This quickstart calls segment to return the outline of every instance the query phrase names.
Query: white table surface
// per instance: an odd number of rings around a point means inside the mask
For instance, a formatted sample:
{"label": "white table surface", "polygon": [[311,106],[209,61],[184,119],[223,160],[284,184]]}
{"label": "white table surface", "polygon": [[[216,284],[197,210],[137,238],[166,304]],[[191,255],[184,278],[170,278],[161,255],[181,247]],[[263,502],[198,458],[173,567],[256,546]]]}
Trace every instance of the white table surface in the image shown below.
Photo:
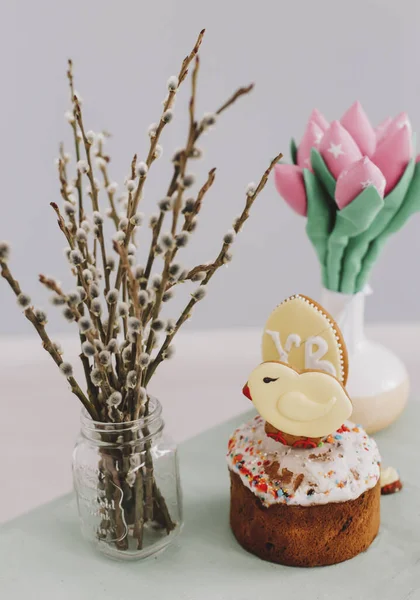
{"label": "white table surface", "polygon": [[[66,382],[36,338],[0,338],[0,409],[2,429],[0,437],[0,458],[2,465],[2,480],[0,490],[7,484],[7,493],[0,493],[0,522],[5,522],[71,490],[71,453],[79,427],[79,401],[66,389]],[[260,361],[260,329],[246,329],[182,333],[178,336],[177,353],[174,359],[162,365],[150,391],[162,401],[167,428],[179,443],[248,409],[249,405],[240,392],[250,370]],[[411,401],[417,401],[416,393],[420,388],[419,350],[420,324],[369,326],[368,333],[370,337],[392,348],[404,361],[409,371],[412,383]],[[78,347],[74,338],[66,340],[60,335],[66,357],[76,368],[78,379],[83,380],[77,357]]]}

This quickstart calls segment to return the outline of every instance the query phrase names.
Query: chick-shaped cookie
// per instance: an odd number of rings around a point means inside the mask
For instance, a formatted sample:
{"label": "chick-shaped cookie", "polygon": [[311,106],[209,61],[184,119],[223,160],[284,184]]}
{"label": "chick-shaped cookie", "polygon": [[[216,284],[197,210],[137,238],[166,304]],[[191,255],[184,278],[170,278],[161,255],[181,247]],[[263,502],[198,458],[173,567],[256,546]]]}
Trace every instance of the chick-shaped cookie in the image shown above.
{"label": "chick-shaped cookie", "polygon": [[352,414],[352,404],[342,384],[333,376],[323,371],[305,370],[300,372],[289,365],[281,362],[269,361],[261,364],[252,372],[243,391],[246,396],[251,399],[257,410],[266,422],[266,432],[268,436],[284,444],[296,447],[316,447],[323,437],[335,432]]}

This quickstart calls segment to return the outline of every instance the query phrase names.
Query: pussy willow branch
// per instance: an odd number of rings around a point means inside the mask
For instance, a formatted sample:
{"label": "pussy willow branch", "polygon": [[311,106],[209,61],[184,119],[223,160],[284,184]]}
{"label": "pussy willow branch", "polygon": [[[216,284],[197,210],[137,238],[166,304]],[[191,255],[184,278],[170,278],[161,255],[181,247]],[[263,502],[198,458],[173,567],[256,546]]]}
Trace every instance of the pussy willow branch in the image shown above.
{"label": "pussy willow branch", "polygon": [[[197,125],[195,119],[195,108],[198,73],[200,64],[198,54],[195,58],[194,67],[191,78],[191,95],[189,103],[189,115],[190,121],[187,141],[185,150],[181,153],[178,182],[178,189],[172,211],[172,221],[171,232],[172,236],[176,236],[178,219],[182,204],[184,189],[183,179],[185,175],[187,163],[192,154],[196,129]],[[161,284],[156,296],[155,302],[150,317],[152,320],[157,318],[160,312],[164,292],[169,279],[169,269],[172,261],[177,251],[177,246],[165,253]],[[146,352],[150,353],[152,349],[155,337],[153,329],[150,330],[146,344]]]}
{"label": "pussy willow branch", "polygon": [[[148,280],[152,271],[155,258],[155,249],[161,230],[165,216],[165,213],[161,211],[157,222],[153,230],[153,237],[149,252],[144,276],[147,284]],[[254,87],[254,83],[237,89],[228,100],[227,100],[216,110],[215,114],[219,116],[221,114],[236,102],[236,100],[252,91]],[[172,197],[177,189],[179,183],[181,166],[180,161],[183,153],[185,153],[185,149],[180,152],[178,158],[174,162],[174,171],[167,192],[167,197]],[[193,148],[205,129],[204,122],[204,118],[195,130]]]}
{"label": "pussy willow branch", "polygon": [[[191,53],[184,59],[178,77],[178,84],[175,90],[169,90],[167,97],[164,103],[161,117],[154,136],[151,138],[149,151],[145,162],[149,169],[154,161],[156,148],[163,130],[166,124],[165,120],[163,116],[166,111],[172,108],[177,91],[187,75],[189,66],[197,54],[203,38],[205,30],[203,29],[199,35]],[[143,189],[147,176],[139,177],[138,184],[134,194],[133,200],[129,205],[127,216],[129,221],[124,242],[125,247],[127,248],[135,226],[131,222],[131,218],[136,214]],[[115,312],[115,304],[110,309],[107,336],[107,342],[111,338],[114,326]],[[120,258],[114,287],[118,290],[121,286],[123,273],[124,271],[121,259]]]}
{"label": "pussy willow branch", "polygon": [[[80,103],[75,95],[74,99],[76,119],[82,135],[88,167],[87,176],[90,182],[93,210],[99,212],[98,191],[95,182],[94,174],[91,155],[91,144],[86,136]],[[107,268],[107,259],[104,234],[102,222],[98,226],[98,238],[101,252],[105,282],[105,294],[110,290],[110,282],[109,271]]]}
{"label": "pussy willow branch", "polygon": [[[142,384],[143,370],[139,358],[142,351],[143,343],[143,332],[142,329],[135,335],[135,340],[132,347],[133,347],[130,370],[136,370],[136,383],[135,387],[129,390],[126,397],[126,404],[134,409],[132,410],[134,417],[139,414],[140,407],[139,404],[140,402],[139,391]],[[128,253],[125,247],[114,243],[114,249],[119,255],[124,267],[127,279],[129,293],[132,303],[134,315],[140,322],[142,319],[142,309],[139,303],[139,284],[132,272],[128,257]],[[137,398],[137,405],[135,403]]]}
{"label": "pussy willow branch", "polygon": [[99,143],[99,149],[96,157],[103,159],[104,163],[99,166],[103,179],[105,189],[107,194],[110,207],[110,217],[114,223],[116,229],[118,230],[119,224],[119,219],[118,214],[116,210],[114,198],[116,192],[109,190],[110,181],[107,167],[108,161],[108,157],[104,156],[102,152],[102,143]]}
{"label": "pussy willow branch", "polygon": [[191,213],[186,213],[183,226],[183,230],[190,232],[193,220],[197,217],[201,209],[203,200],[206,194],[213,184],[215,179],[216,173],[216,168],[212,168],[208,173],[208,177],[206,181],[200,189],[197,196],[193,209]]}
{"label": "pussy willow branch", "polygon": [[[214,182],[216,173],[216,169],[214,168],[209,171],[207,180],[200,189],[199,191],[191,213],[186,213],[184,219],[182,230],[184,231],[191,232],[194,220],[199,215],[204,197],[208,190],[210,189]],[[164,292],[168,290],[179,283],[183,282],[187,279],[190,279],[191,271],[182,280],[166,281],[165,284]],[[178,248],[176,247],[171,258],[171,262],[175,258]]]}
{"label": "pussy willow branch", "polygon": [[[67,75],[70,91],[71,101],[73,108],[73,115],[74,119],[70,125],[72,126],[76,158],[77,163],[80,159],[80,147],[77,128],[76,113],[76,109],[74,103],[75,90],[74,90],[73,67],[72,59],[68,59],[68,66]],[[82,186],[82,176],[81,172],[77,171],[77,185],[79,213],[79,225],[83,221],[84,217],[83,197]]]}
{"label": "pussy willow branch", "polygon": [[[81,265],[77,265],[76,269],[78,276],[78,280],[82,283],[86,296],[85,302],[92,320],[103,342],[105,334],[102,322],[99,316],[93,313],[91,309],[91,298],[89,285],[85,281],[82,273],[83,269]],[[66,226],[58,206],[54,203],[49,203],[57,214],[59,227],[64,234],[72,250],[75,246],[74,239],[71,233]],[[111,387],[110,378],[115,382],[116,378],[112,370],[108,373],[107,369],[102,366],[97,360],[96,362],[97,366],[101,371],[104,378],[102,386],[106,395],[110,395],[112,391]],[[76,321],[80,320],[80,313],[73,311]],[[88,336],[89,341],[94,344],[94,339]]]}
{"label": "pussy willow branch", "polygon": [[[81,360],[84,371],[88,389],[89,400],[94,404],[97,410],[99,410],[98,395],[97,389],[93,384],[91,380],[91,370],[89,358],[81,352],[78,356]],[[67,298],[62,289],[54,279],[49,278],[40,273],[39,278],[40,283],[53,292],[67,301]],[[87,338],[86,335],[79,332],[79,337],[82,345]],[[73,311],[73,308],[67,302],[67,306]]]}
{"label": "pussy willow branch", "polygon": [[[60,184],[60,190],[63,200],[71,203],[69,195],[67,189],[68,185],[68,181],[66,169],[66,164],[64,154],[63,146],[61,144],[60,149],[60,158],[58,162],[58,172]],[[74,245],[77,246],[80,251],[85,259],[85,260],[89,260],[89,250],[87,244],[81,243],[74,240]],[[69,219],[71,226],[69,230],[70,234],[73,236],[77,229],[77,225],[75,215],[69,215]],[[82,285],[79,277],[78,279],[78,285]]]}
{"label": "pussy willow branch", "polygon": [[[90,316],[96,327],[103,343],[105,339],[105,331],[101,319],[91,311],[91,298],[89,285],[85,281],[82,274],[83,268],[80,264],[75,268],[78,275],[78,282],[80,281],[84,290],[86,293],[85,303],[89,311]],[[50,205],[56,213],[58,226],[63,233],[71,249],[75,249],[75,244],[73,236],[66,226],[58,206],[56,203],[51,202]]]}
{"label": "pussy willow branch", "polygon": [[[169,272],[170,266],[175,258],[179,249],[176,245],[174,248],[169,250],[165,253],[161,284],[157,293],[153,308],[148,318],[152,320],[158,317],[161,307],[164,293],[172,286],[169,281]],[[192,219],[197,216],[201,208],[202,202],[205,195],[213,183],[215,178],[215,168],[212,168],[208,174],[208,178],[198,193],[196,202],[195,202],[191,218],[190,219],[186,213],[184,220],[183,230],[190,231]],[[152,349],[155,337],[152,329],[151,328],[146,345],[146,352],[149,353]],[[144,318],[143,323],[147,322]]]}
{"label": "pussy willow branch", "polygon": [[[43,343],[43,347],[50,355],[58,367],[64,362],[61,356],[50,339],[46,331],[45,326],[40,323],[36,317],[32,307],[29,307],[24,310],[25,317],[32,323]],[[68,378],[67,378],[71,388],[71,390],[79,399],[92,418],[97,421],[98,417],[97,411],[85,395],[73,376]],[[0,262],[1,275],[6,280],[17,297],[21,294],[21,289],[17,280],[13,277],[9,268],[6,263]]]}
{"label": "pussy willow branch", "polygon": [[[40,283],[44,285],[49,289],[65,300],[67,300],[67,296],[60,287],[55,280],[48,278],[41,274],[39,278]],[[109,396],[111,392],[111,385],[110,380],[111,372],[108,373],[107,367],[103,366],[98,360],[97,355],[94,358],[97,368],[101,371],[104,378],[104,385],[103,385],[105,393]],[[81,320],[82,314],[77,306],[67,303],[68,307],[72,312],[74,320],[77,323]],[[85,336],[93,346],[98,338],[90,331],[86,331]],[[82,363],[84,358],[89,360],[81,353]],[[90,374],[87,380],[88,385],[90,381]],[[95,400],[97,400],[97,394],[95,394]],[[90,373],[90,367],[89,369],[89,375]]]}
{"label": "pussy willow branch", "polygon": [[[155,358],[148,368],[144,384],[147,385],[160,363],[163,361],[165,352],[168,348],[174,337],[180,328],[190,316],[192,310],[194,306],[198,301],[196,298],[192,297],[181,314],[177,321],[173,331],[167,335]],[[259,183],[254,193],[247,195],[245,206],[241,214],[236,221],[234,225],[234,229],[235,233],[239,233],[244,223],[249,217],[249,212],[254,202],[265,186],[269,176],[274,167],[283,156],[281,153],[273,159],[261,178]],[[212,264],[211,268],[207,271],[207,275],[200,285],[207,285],[215,273],[225,262],[224,260],[230,244],[224,242],[220,251],[216,259]]]}
{"label": "pussy willow branch", "polygon": [[195,62],[191,78],[191,95],[189,103],[189,128],[187,141],[185,149],[180,156],[180,162],[178,182],[178,192],[173,207],[173,214],[171,232],[174,237],[176,235],[177,225],[179,214],[182,207],[182,201],[184,190],[183,180],[186,170],[187,162],[192,153],[197,125],[195,118],[195,110],[198,74],[200,65],[198,54],[195,59]]}

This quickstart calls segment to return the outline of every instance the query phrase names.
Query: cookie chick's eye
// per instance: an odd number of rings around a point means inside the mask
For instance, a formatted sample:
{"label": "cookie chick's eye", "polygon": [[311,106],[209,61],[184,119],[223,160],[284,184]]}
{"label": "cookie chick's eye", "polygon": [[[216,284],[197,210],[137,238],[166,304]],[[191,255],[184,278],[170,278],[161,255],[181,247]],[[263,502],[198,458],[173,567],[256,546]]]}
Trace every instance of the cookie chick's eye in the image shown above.
{"label": "cookie chick's eye", "polygon": [[279,379],[277,378],[264,377],[263,380],[263,382],[267,384],[273,382],[277,381]]}

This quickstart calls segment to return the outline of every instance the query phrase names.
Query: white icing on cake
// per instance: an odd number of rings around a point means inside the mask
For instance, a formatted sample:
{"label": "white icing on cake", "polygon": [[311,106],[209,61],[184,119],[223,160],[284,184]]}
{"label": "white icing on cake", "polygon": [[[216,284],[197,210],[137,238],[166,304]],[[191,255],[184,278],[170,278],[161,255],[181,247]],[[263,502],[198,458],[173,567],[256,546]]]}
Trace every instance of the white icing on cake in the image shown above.
{"label": "white icing on cake", "polygon": [[[334,434],[326,438],[321,446],[313,449],[292,448],[281,444],[267,437],[264,430],[264,420],[257,416],[237,429],[230,439],[227,459],[230,470],[239,475],[243,484],[255,494],[265,506],[278,503],[305,506],[335,502],[344,502],[358,498],[363,492],[374,487],[380,478],[380,455],[375,441],[360,427],[348,422]],[[278,468],[273,463],[279,463]]]}

